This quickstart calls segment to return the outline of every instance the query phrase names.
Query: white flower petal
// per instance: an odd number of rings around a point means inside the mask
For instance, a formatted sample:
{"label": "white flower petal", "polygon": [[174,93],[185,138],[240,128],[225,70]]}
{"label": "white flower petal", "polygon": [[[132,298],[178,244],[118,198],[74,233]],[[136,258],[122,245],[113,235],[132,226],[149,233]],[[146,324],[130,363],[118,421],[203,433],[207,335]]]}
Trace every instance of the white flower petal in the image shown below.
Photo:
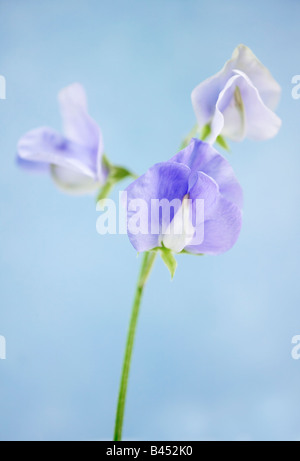
{"label": "white flower petal", "polygon": [[73,195],[80,195],[85,194],[92,193],[99,188],[100,184],[91,178],[85,175],[79,173],[71,169],[55,165],[51,165],[50,170],[52,179],[59,189],[63,190],[63,191]]}
{"label": "white flower petal", "polygon": [[245,136],[246,131],[245,120],[245,115],[243,101],[240,100],[238,87],[238,83],[241,78],[241,75],[234,74],[227,82],[224,88],[221,92],[217,101],[214,115],[211,122],[211,132],[208,139],[209,143],[213,144],[216,140],[217,136],[221,134],[235,141],[241,141]]}
{"label": "white flower petal", "polygon": [[274,112],[265,105],[258,91],[248,77],[240,73],[241,77],[237,82],[239,86],[241,93],[245,111],[245,116],[246,136],[251,139],[257,141],[266,140],[275,136],[278,132],[281,126],[281,120]]}
{"label": "white flower petal", "polygon": [[165,247],[177,253],[181,252],[191,241],[195,233],[195,228],[192,223],[192,202],[187,196],[183,198],[182,205],[177,212],[174,217],[167,229],[162,239],[162,242]]}
{"label": "white flower petal", "polygon": [[[227,61],[222,70],[197,86],[192,93],[192,103],[200,129],[209,123],[211,132],[207,142],[214,143],[219,133],[235,141],[241,141],[247,135],[252,139],[260,140],[270,138],[276,134],[281,124],[280,119],[272,112],[277,106],[281,92],[280,86],[274,79],[269,71],[257,58],[249,48],[244,45],[239,45],[234,51],[231,59]],[[238,76],[243,76],[248,83],[242,82],[243,89],[242,106],[235,96],[235,88],[240,86]],[[251,98],[253,96],[253,108]]]}
{"label": "white flower petal", "polygon": [[234,76],[229,79],[224,89],[220,94],[216,106],[216,110],[211,122],[211,132],[208,140],[211,144],[215,142],[216,138],[220,134],[234,141],[242,141],[246,136],[253,140],[259,141],[268,139],[276,135],[281,125],[281,121],[277,115],[265,105],[259,93],[247,75],[240,71],[234,71]]}
{"label": "white flower petal", "polygon": [[192,103],[197,119],[199,127],[201,128],[210,122],[214,114],[217,101],[220,93],[224,88],[228,79],[230,78],[231,70],[225,65],[223,69],[213,76],[207,79],[201,83],[193,90],[191,95]]}
{"label": "white flower petal", "polygon": [[264,104],[272,110],[275,110],[278,104],[280,98],[281,92],[280,86],[273,77],[270,72],[246,45],[239,45],[234,51],[231,62],[232,68],[239,70],[245,73],[257,89]]}

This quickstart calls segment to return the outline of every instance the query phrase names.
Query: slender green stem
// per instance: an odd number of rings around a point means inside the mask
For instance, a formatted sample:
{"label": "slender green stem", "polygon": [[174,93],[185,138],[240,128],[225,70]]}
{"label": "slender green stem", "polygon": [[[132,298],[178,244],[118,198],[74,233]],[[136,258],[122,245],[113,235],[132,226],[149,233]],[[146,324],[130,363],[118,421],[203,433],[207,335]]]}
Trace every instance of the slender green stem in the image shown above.
{"label": "slender green stem", "polygon": [[122,438],[122,433],[126,398],[128,383],[131,361],[134,342],[138,318],[143,292],[155,260],[156,252],[146,252],[144,255],[140,272],[137,285],[131,316],[128,333],[123,365],[117,407],[115,424],[114,441],[120,441]]}

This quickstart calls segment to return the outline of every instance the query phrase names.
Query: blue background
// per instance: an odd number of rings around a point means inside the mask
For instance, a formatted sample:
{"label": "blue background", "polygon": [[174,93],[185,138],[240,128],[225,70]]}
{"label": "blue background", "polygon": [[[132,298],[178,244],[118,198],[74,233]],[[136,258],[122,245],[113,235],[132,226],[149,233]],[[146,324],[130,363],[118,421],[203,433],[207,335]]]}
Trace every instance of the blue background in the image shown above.
{"label": "blue background", "polygon": [[0,100],[0,259],[0,333],[7,339],[7,361],[0,361],[0,438],[4,440],[64,440],[111,439],[124,344],[139,261],[126,236],[99,236],[96,232],[95,200],[90,197],[71,198],[58,191],[49,177],[29,174],[16,168],[15,161],[16,141],[29,129],[44,125],[61,128],[56,93],[66,85],[78,80],[86,87],[91,114],[102,127],[106,151],[113,162],[130,166],[140,174],[153,164],[175,154],[182,139],[196,123],[189,96],[196,84],[220,69],[239,43],[246,43],[271,71],[282,87],[282,98],[278,112],[284,123],[279,135],[268,142],[232,144],[232,153],[227,155],[244,189],[245,201],[243,230],[236,246],[228,253],[218,257],[178,257],[179,266],[173,283],[161,261],[157,263],[148,286],[141,313],[129,389],[124,435],[126,439],[161,440],[221,440],[300,439],[300,362],[291,358],[291,337],[300,333],[299,277],[299,238],[300,102],[291,98],[291,77],[300,73],[299,17],[300,3],[295,0],[216,1],[178,0],[116,0],[112,1],[74,0],[0,0],[0,73],[7,79],[7,100]]}

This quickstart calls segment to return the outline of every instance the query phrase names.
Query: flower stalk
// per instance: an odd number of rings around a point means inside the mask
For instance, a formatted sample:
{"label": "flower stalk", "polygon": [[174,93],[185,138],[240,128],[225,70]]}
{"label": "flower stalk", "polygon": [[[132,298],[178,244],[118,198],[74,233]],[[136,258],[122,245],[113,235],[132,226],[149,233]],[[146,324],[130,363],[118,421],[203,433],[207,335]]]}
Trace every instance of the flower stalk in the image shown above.
{"label": "flower stalk", "polygon": [[145,286],[148,279],[156,257],[156,251],[149,252],[145,252],[143,257],[142,264],[137,284],[136,291],[131,316],[128,333],[121,377],[115,423],[114,441],[122,441],[122,435],[124,416],[128,383],[133,349],[139,312],[142,298]]}

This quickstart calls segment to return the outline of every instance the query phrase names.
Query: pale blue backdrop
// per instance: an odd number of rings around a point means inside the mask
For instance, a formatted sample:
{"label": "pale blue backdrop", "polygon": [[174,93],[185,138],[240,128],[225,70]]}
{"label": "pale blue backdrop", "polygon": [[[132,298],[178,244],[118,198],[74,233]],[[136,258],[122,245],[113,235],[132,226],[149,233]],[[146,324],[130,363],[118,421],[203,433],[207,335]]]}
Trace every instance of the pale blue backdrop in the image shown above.
{"label": "pale blue backdrop", "polygon": [[195,123],[190,97],[191,90],[202,80],[220,69],[237,44],[246,43],[270,69],[282,87],[282,98],[278,112],[284,122],[280,134],[269,142],[232,144],[232,153],[228,155],[243,186],[245,195],[244,222],[240,239],[233,250],[220,257],[180,257],[178,270],[172,283],[162,262],[157,263],[147,290],[141,314],[131,376],[124,434],[127,439],[160,440],[272,440],[300,438],[300,362],[291,358],[291,337],[300,333],[299,273],[299,240],[300,102],[291,98],[291,77],[300,73],[299,2],[295,0],[214,1],[210,0],[42,0],[0,0],[0,73],[7,79],[7,100],[0,100],[0,250],[0,333],[7,339],[7,361],[0,361],[0,439],[5,440],[88,440],[111,438],[124,342],[139,262],[126,236],[100,237],[96,232],[97,215],[93,197],[73,198],[60,193],[47,176],[31,175],[15,167],[15,156],[17,139],[29,129],[43,125],[61,128],[56,93],[66,85],[77,80],[86,86],[92,115],[102,127],[106,151],[113,161],[131,166],[138,172],[175,154],[182,138]]}

